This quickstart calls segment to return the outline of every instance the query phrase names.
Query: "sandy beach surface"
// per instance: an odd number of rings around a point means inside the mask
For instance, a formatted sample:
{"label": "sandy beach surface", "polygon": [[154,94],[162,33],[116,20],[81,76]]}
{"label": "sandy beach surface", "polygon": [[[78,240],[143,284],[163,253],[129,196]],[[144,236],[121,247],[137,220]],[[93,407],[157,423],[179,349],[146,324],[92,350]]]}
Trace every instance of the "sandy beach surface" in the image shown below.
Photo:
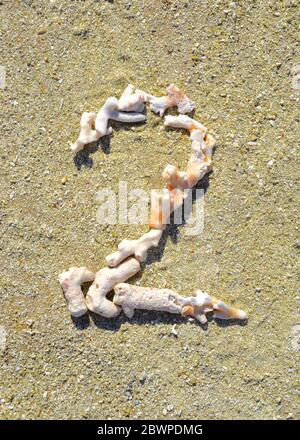
{"label": "sandy beach surface", "polygon": [[[299,113],[300,91],[299,2],[295,0],[272,1],[128,0],[2,0],[0,4],[1,207],[0,294],[0,418],[5,419],[171,419],[297,419],[300,415],[299,361],[300,333],[299,249]],[[131,321],[124,316],[109,320],[92,314],[74,322],[70,317],[57,277],[67,267],[85,265],[95,272],[105,265],[105,256],[114,251],[123,238],[137,238],[148,229],[146,225],[101,225],[96,220],[97,206],[96,192],[109,187],[119,194],[119,180],[127,182],[129,188],[151,189],[163,187],[162,171],[167,162],[184,168],[189,156],[190,142],[185,132],[164,129],[162,119],[147,109],[147,124],[131,125],[112,123],[113,134],[88,147],[74,158],[69,147],[78,135],[82,111],[97,111],[109,95],[119,97],[129,82],[159,97],[172,81],[179,86],[198,104],[194,116],[208,127],[217,140],[213,161],[213,172],[198,186],[205,189],[205,227],[202,235],[187,236],[185,226],[169,227],[159,248],[150,253],[142,272],[130,282],[147,286],[168,287],[188,296],[200,288],[247,312],[250,320],[245,324],[210,320],[206,328],[177,316],[138,311]],[[175,323],[178,338],[170,334]]]}

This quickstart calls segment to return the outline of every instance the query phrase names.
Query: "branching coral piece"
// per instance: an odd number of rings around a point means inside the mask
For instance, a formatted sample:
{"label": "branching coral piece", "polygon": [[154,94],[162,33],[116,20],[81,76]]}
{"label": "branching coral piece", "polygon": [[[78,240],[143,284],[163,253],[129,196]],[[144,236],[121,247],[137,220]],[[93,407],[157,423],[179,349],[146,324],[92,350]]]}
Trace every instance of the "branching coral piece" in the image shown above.
{"label": "branching coral piece", "polygon": [[73,153],[76,153],[80,151],[84,148],[84,145],[97,141],[100,137],[100,133],[95,130],[94,128],[96,116],[95,113],[83,112],[80,123],[80,133],[78,138],[74,144],[70,147]]}
{"label": "branching coral piece", "polygon": [[114,304],[122,307],[123,311],[128,318],[133,318],[135,309],[152,310],[163,312],[182,314],[182,316],[193,316],[203,324],[207,323],[206,313],[214,311],[214,318],[223,319],[237,319],[244,320],[248,318],[245,312],[231,307],[204,292],[197,290],[195,296],[188,297],[184,297],[169,289],[161,289],[136,286],[130,285],[126,283],[119,283],[114,288],[115,294],[113,300]]}
{"label": "branching coral piece", "polygon": [[121,306],[124,313],[128,318],[132,318],[136,309],[152,310],[180,314],[182,309],[182,307],[178,304],[179,296],[177,293],[169,289],[159,289],[142,287],[130,285],[125,283],[121,283],[116,285],[114,289],[115,293],[113,300],[114,304]]}
{"label": "branching coral piece", "polygon": [[72,316],[79,317],[83,315],[87,312],[87,308],[85,303],[85,299],[81,287],[81,283],[93,281],[95,276],[93,272],[89,271],[86,267],[74,268],[76,267],[72,267],[67,271],[65,271],[59,275],[58,279],[60,284],[62,288],[67,302],[69,310]]}
{"label": "branching coral piece", "polygon": [[87,294],[86,303],[89,310],[104,317],[109,318],[117,316],[120,312],[120,308],[111,301],[106,298],[107,293],[112,290],[115,285],[128,279],[140,271],[140,263],[134,258],[130,258],[118,266],[113,268],[103,268],[96,273],[94,282],[91,286]]}
{"label": "branching coral piece", "polygon": [[187,167],[187,178],[189,189],[196,185],[198,181],[202,179],[206,173],[210,171],[212,160],[211,162],[212,150],[206,144],[203,138],[202,134],[200,130],[194,130],[191,135],[191,138],[193,135],[194,138],[192,142],[191,156],[188,162]]}
{"label": "branching coral piece", "polygon": [[144,105],[144,95],[142,92],[136,91],[135,87],[131,84],[129,84],[123,93],[121,97],[118,102],[118,109],[122,111],[126,111],[143,112],[145,106]]}
{"label": "branching coral piece", "polygon": [[182,205],[184,195],[182,191],[177,189],[170,191],[168,189],[164,189],[160,192],[153,191],[151,195],[151,209],[150,230],[137,240],[123,240],[118,246],[118,251],[107,256],[106,259],[107,263],[110,267],[114,267],[130,255],[134,255],[138,261],[143,262],[147,257],[147,251],[152,247],[157,247],[163,232],[168,222],[170,215],[177,207]]}
{"label": "branching coral piece", "polygon": [[131,255],[134,255],[137,260],[141,262],[145,260],[147,256],[147,251],[152,247],[157,247],[163,231],[161,230],[151,230],[136,240],[123,240],[118,246],[118,251],[106,257],[107,264],[112,267],[117,265],[126,258]]}
{"label": "branching coral piece", "polygon": [[107,256],[106,259],[108,265],[112,267],[118,264],[130,255],[134,255],[137,260],[141,262],[145,261],[147,257],[147,251],[152,247],[157,247],[163,232],[166,227],[170,215],[177,207],[182,205],[184,195],[182,191],[177,189],[170,191],[167,189],[163,189],[162,191],[158,192],[153,191],[151,195],[151,217],[149,225],[150,226],[150,230],[137,240],[123,240],[118,246],[118,251]]}
{"label": "branching coral piece", "polygon": [[85,145],[95,141],[104,136],[112,133],[112,128],[107,126],[109,119],[126,123],[136,123],[145,121],[146,117],[143,113],[129,113],[121,112],[117,109],[118,105],[118,100],[113,97],[109,97],[106,101],[96,116],[95,113],[84,112],[81,118],[80,127],[80,133],[76,142],[70,147],[73,153],[77,153],[83,149]]}
{"label": "branching coral piece", "polygon": [[178,88],[172,83],[167,89],[167,96],[160,97],[156,97],[147,93],[143,92],[139,90],[136,92],[143,93],[144,97],[144,101],[150,103],[150,109],[157,113],[159,113],[161,117],[166,110],[171,107],[177,106],[179,113],[183,114],[192,112],[195,107],[195,103],[190,100],[184,93],[183,91]]}
{"label": "branching coral piece", "polygon": [[247,315],[244,311],[229,306],[220,300],[219,300],[214,297],[212,297],[205,292],[198,290],[196,292],[196,296],[187,298],[184,306],[182,310],[182,316],[191,316],[197,319],[204,325],[207,321],[205,314],[212,311],[214,312],[213,317],[220,319],[232,319],[247,320]]}

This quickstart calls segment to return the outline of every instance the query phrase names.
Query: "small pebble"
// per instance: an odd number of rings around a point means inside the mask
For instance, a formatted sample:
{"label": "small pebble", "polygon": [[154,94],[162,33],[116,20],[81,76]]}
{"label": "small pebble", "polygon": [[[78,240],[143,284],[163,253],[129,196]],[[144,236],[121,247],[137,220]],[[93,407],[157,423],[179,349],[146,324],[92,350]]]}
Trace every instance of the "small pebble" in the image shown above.
{"label": "small pebble", "polygon": [[65,185],[68,180],[68,177],[67,176],[63,176],[63,178],[61,180],[62,185]]}
{"label": "small pebble", "polygon": [[269,120],[275,120],[277,118],[277,114],[275,113],[269,113],[271,114],[267,114],[266,119]]}
{"label": "small pebble", "polygon": [[177,333],[175,326],[176,328],[176,324],[174,324],[171,330],[171,335],[177,338],[178,336],[178,331]]}
{"label": "small pebble", "polygon": [[256,134],[252,134],[249,136],[249,140],[252,142],[256,142],[257,140],[257,135]]}
{"label": "small pebble", "polygon": [[47,28],[44,27],[39,29],[38,28],[37,35],[42,35],[46,33],[47,33]]}
{"label": "small pebble", "polygon": [[147,375],[145,371],[143,372],[142,373],[139,378],[139,382],[142,384],[144,384],[147,378]]}

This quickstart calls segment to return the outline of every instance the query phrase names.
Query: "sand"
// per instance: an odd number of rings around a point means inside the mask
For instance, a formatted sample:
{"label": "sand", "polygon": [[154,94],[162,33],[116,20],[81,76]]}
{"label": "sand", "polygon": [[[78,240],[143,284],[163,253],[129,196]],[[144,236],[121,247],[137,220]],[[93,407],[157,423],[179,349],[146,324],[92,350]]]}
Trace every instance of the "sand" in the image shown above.
{"label": "sand", "polygon": [[[0,0],[1,38],[0,63],[5,69],[5,87],[0,89],[1,115],[1,158],[0,381],[0,418],[5,419],[108,419],[188,418],[193,419],[297,419],[300,415],[299,396],[300,294],[296,263],[299,256],[299,209],[297,195],[299,164],[299,3],[293,0],[274,1],[130,1]],[[97,207],[96,192],[109,187],[118,193],[120,180],[127,181],[129,189],[138,187],[146,190],[163,187],[162,170],[168,162],[183,168],[189,156],[190,144],[187,134],[163,129],[160,117],[147,111],[147,124],[132,126],[113,123],[114,134],[87,148],[75,161],[69,147],[78,134],[80,116],[83,111],[97,111],[108,96],[120,96],[128,82],[160,96],[171,82],[176,82],[198,105],[194,116],[207,126],[218,142],[213,159],[213,173],[198,186],[205,188],[205,226],[203,234],[192,238],[185,233],[185,226],[169,228],[160,248],[151,254],[141,274],[132,281],[143,285],[171,288],[187,296],[199,287],[248,312],[249,320],[247,325],[210,321],[207,328],[172,315],[138,312],[130,322],[123,316],[110,320],[93,315],[73,323],[56,277],[64,268],[83,264],[95,271],[106,265],[104,259],[123,238],[136,238],[147,229],[144,225],[100,225],[96,220]],[[178,338],[170,334],[175,323]]]}

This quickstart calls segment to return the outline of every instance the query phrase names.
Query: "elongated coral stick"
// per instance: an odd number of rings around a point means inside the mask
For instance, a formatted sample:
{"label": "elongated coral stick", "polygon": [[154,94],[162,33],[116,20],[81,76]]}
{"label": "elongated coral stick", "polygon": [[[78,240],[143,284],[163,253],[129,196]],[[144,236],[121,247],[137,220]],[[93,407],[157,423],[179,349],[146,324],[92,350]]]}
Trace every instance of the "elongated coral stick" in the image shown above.
{"label": "elongated coral stick", "polygon": [[135,309],[152,310],[163,312],[182,314],[182,316],[191,316],[197,319],[203,324],[207,323],[206,313],[213,311],[214,313],[213,317],[220,319],[235,319],[244,320],[248,318],[244,311],[234,308],[215,298],[210,296],[205,292],[197,290],[195,296],[188,297],[184,297],[169,289],[161,289],[138,286],[134,286],[126,283],[121,283],[114,286],[115,294],[113,300],[114,304],[121,306],[124,313],[128,318],[132,318],[134,314]]}
{"label": "elongated coral stick", "polygon": [[186,115],[182,115],[176,116],[167,115],[164,120],[164,124],[166,127],[179,128],[185,129],[189,131],[190,133],[194,130],[199,130],[205,135],[207,131],[207,128],[199,122],[194,119],[193,119]]}
{"label": "elongated coral stick", "polygon": [[96,130],[100,132],[102,137],[106,134],[107,130],[107,124],[109,119],[121,122],[128,123],[134,123],[141,122],[146,120],[146,116],[141,113],[131,113],[121,112],[117,110],[118,102],[117,98],[111,97],[106,100],[106,101],[98,113],[96,118],[95,125]]}
{"label": "elongated coral stick", "polygon": [[169,289],[159,289],[135,286],[124,283],[121,283],[116,285],[114,289],[115,293],[113,300],[114,304],[121,306],[124,313],[128,318],[132,318],[136,309],[152,310],[180,314],[182,309],[181,305],[179,304],[180,300],[179,295],[175,292]]}

